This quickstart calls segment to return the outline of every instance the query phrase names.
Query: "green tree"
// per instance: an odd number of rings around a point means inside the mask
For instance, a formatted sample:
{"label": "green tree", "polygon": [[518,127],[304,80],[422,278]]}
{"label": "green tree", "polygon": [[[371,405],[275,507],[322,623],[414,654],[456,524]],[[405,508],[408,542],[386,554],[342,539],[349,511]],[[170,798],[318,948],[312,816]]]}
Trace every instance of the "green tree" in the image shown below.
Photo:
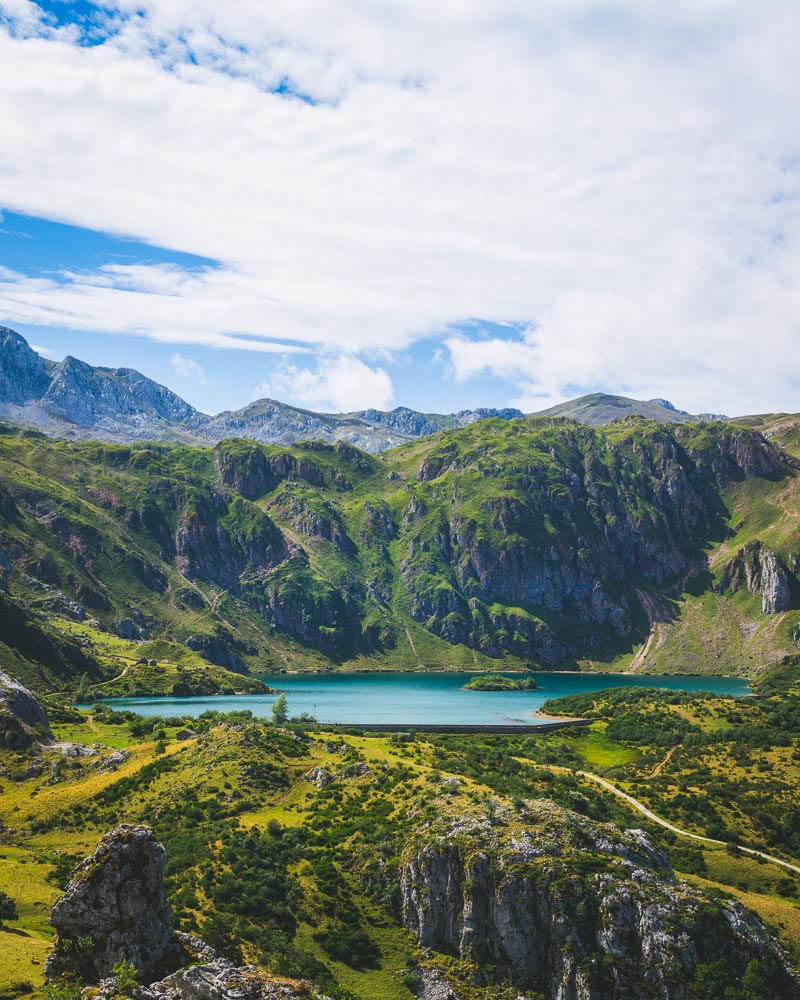
{"label": "green tree", "polygon": [[288,720],[287,698],[285,694],[281,693],[274,703],[271,709],[273,725],[284,725]]}
{"label": "green tree", "polygon": [[0,927],[2,927],[4,920],[18,920],[18,913],[15,901],[5,893],[0,890]]}
{"label": "green tree", "polygon": [[116,989],[123,993],[137,985],[137,971],[132,961],[128,960],[123,960],[112,965],[112,975],[116,982]]}

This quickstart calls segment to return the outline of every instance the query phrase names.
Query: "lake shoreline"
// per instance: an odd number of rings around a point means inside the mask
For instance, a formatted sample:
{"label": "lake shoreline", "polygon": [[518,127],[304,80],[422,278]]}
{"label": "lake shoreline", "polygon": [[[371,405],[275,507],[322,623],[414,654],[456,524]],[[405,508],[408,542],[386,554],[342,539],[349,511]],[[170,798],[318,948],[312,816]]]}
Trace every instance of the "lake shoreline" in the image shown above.
{"label": "lake shoreline", "polygon": [[[744,697],[751,691],[747,682],[737,678],[642,676],[557,671],[537,673],[535,690],[476,691],[464,688],[465,673],[474,676],[477,672],[375,672],[370,671],[270,676],[271,684],[286,697],[290,717],[314,718],[319,724],[415,727],[421,725],[467,726],[529,726],[534,729],[553,722],[564,721],[563,717],[540,714],[546,701],[571,695],[622,687],[666,688],[678,691],[707,691],[725,696]],[[269,717],[276,695],[254,694],[234,696],[211,695],[182,698],[159,697],[104,699],[111,708],[149,715],[196,717],[205,712],[251,711],[255,717]]]}
{"label": "lake shoreline", "polygon": [[356,668],[344,667],[333,669],[312,669],[306,670],[288,669],[277,672],[255,673],[250,675],[260,680],[267,678],[275,679],[284,676],[300,677],[307,676],[319,677],[404,675],[413,676],[436,675],[456,675],[469,676],[498,674],[503,675],[560,675],[589,677],[594,676],[653,678],[702,678],[739,681],[750,684],[754,679],[740,674],[708,674],[693,672],[679,672],[645,673],[640,671],[588,670],[530,668],[503,668],[498,670],[453,668],[422,668],[402,669],[394,667],[380,668]]}

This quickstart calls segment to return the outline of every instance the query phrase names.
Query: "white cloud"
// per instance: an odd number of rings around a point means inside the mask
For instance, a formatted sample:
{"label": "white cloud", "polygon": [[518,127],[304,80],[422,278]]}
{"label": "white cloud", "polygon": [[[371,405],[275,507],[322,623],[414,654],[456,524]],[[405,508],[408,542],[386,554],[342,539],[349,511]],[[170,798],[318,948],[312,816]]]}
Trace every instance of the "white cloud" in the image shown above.
{"label": "white cloud", "polygon": [[[297,0],[237,0],[117,0],[116,11],[130,14],[102,45],[79,47],[68,32],[44,30],[25,0],[0,0],[13,31],[0,30],[0,189],[3,207],[136,238],[219,261],[218,269],[102,268],[57,282],[7,275],[0,283],[0,315],[7,321],[136,334],[162,340],[274,351],[287,341],[334,356],[398,349],[471,318],[532,325],[516,346],[451,337],[451,360],[459,378],[494,371],[518,385],[519,399],[557,398],[576,384],[676,396],[689,408],[760,409],[797,406],[800,259],[800,150],[796,136],[800,99],[795,40],[800,34],[800,7],[792,0],[773,0],[766,15],[747,0],[720,3],[570,0],[499,0],[495,4]],[[318,105],[268,92],[285,82]]]}
{"label": "white cloud", "polygon": [[342,355],[333,357],[322,357],[315,369],[305,369],[285,363],[253,390],[255,396],[274,398],[304,408],[326,412],[347,412],[369,408],[388,409],[392,401],[393,393],[392,381],[384,369],[370,367],[357,358]]}
{"label": "white cloud", "polygon": [[170,363],[176,376],[181,380],[191,382],[198,386],[206,385],[208,381],[206,372],[202,365],[195,361],[186,357],[179,353],[175,353],[170,359]]}
{"label": "white cloud", "polygon": [[50,348],[40,345],[30,344],[30,346],[37,354],[50,358],[54,358],[59,356],[58,352]]}
{"label": "white cloud", "polygon": [[112,333],[139,333],[161,342],[193,344],[268,353],[309,353],[311,349],[295,344],[281,343],[262,337],[266,325],[260,319],[263,307],[250,283],[231,270],[187,271],[168,266],[107,266],[93,272],[61,275],[61,280],[23,275],[0,266],[0,314],[16,322],[45,326],[51,325]]}

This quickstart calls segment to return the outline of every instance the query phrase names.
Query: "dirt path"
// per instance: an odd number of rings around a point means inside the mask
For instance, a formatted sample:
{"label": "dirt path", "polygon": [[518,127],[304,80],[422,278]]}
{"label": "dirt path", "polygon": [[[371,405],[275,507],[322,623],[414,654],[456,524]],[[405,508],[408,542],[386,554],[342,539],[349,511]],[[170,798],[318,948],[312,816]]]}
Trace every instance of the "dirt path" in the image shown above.
{"label": "dirt path", "polygon": [[[727,846],[727,842],[699,835],[682,829],[657,816],[643,804],[605,779],[593,773],[584,771],[575,771],[576,774],[594,781],[623,800],[657,824],[680,836],[717,846]],[[800,866],[791,863],[758,850],[737,845],[737,849],[742,852],[776,864],[795,873],[800,875]]]}
{"label": "dirt path", "polygon": [[653,778],[659,775],[664,767],[669,761],[676,750],[678,746],[674,746],[668,751],[663,760],[658,763],[647,777],[648,778]]}

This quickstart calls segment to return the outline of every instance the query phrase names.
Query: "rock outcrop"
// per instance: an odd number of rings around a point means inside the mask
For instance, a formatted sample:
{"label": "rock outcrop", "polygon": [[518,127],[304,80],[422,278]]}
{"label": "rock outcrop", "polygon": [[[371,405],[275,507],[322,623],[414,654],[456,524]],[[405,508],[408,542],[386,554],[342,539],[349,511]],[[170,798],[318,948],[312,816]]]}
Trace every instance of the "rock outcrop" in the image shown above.
{"label": "rock outcrop", "polygon": [[0,591],[4,592],[8,592],[8,581],[11,569],[11,563],[8,554],[0,547]]}
{"label": "rock outcrop", "polygon": [[714,902],[687,884],[676,880],[664,856],[640,830],[623,832],[606,824],[596,824],[543,800],[527,803],[523,817],[499,806],[484,817],[459,814],[443,804],[437,820],[406,851],[401,870],[402,919],[420,945],[494,969],[520,989],[534,989],[561,1000],[642,1000],[655,996],[673,1000],[691,1000],[694,975],[704,965],[722,960],[734,978],[742,976],[750,961],[765,961],[773,971],[776,1000],[800,999],[800,987],[767,929],[737,903]]}
{"label": "rock outcrop", "polygon": [[54,949],[45,968],[50,982],[63,977],[87,984],[82,994],[89,1000],[111,1000],[122,995],[113,970],[116,963],[132,963],[140,984],[125,987],[125,994],[141,1000],[330,1000],[308,983],[271,977],[255,966],[239,967],[219,956],[199,938],[174,931],[172,911],[165,895],[164,878],[166,852],[148,827],[121,825],[101,839],[95,852],[77,866],[64,895],[52,907],[50,919],[57,932]]}
{"label": "rock outcrop", "polygon": [[[207,964],[197,965],[182,969],[162,980],[136,989],[135,994],[136,1000],[331,1000],[305,981],[292,981],[270,976],[255,966],[238,967],[224,959],[218,959]],[[111,979],[101,984],[97,996],[99,1000],[111,1000],[117,993],[115,980]]]}
{"label": "rock outcrop", "polygon": [[142,980],[147,981],[178,967],[185,961],[183,944],[173,929],[173,913],[165,895],[164,880],[166,852],[148,827],[121,825],[101,839],[95,852],[76,867],[65,893],[51,909],[50,921],[56,931],[55,946],[45,968],[49,979],[71,973],[87,983],[96,983],[110,975],[115,964],[122,961],[132,962]]}
{"label": "rock outcrop", "polygon": [[741,548],[724,570],[720,584],[721,589],[729,589],[734,592],[743,588],[762,597],[762,609],[765,614],[776,614],[789,609],[792,605],[792,584],[796,582],[774,550],[758,541]]}
{"label": "rock outcrop", "polygon": [[39,743],[52,743],[53,739],[46,712],[36,698],[28,689],[5,673],[0,672],[0,748],[13,749],[24,749]]}

